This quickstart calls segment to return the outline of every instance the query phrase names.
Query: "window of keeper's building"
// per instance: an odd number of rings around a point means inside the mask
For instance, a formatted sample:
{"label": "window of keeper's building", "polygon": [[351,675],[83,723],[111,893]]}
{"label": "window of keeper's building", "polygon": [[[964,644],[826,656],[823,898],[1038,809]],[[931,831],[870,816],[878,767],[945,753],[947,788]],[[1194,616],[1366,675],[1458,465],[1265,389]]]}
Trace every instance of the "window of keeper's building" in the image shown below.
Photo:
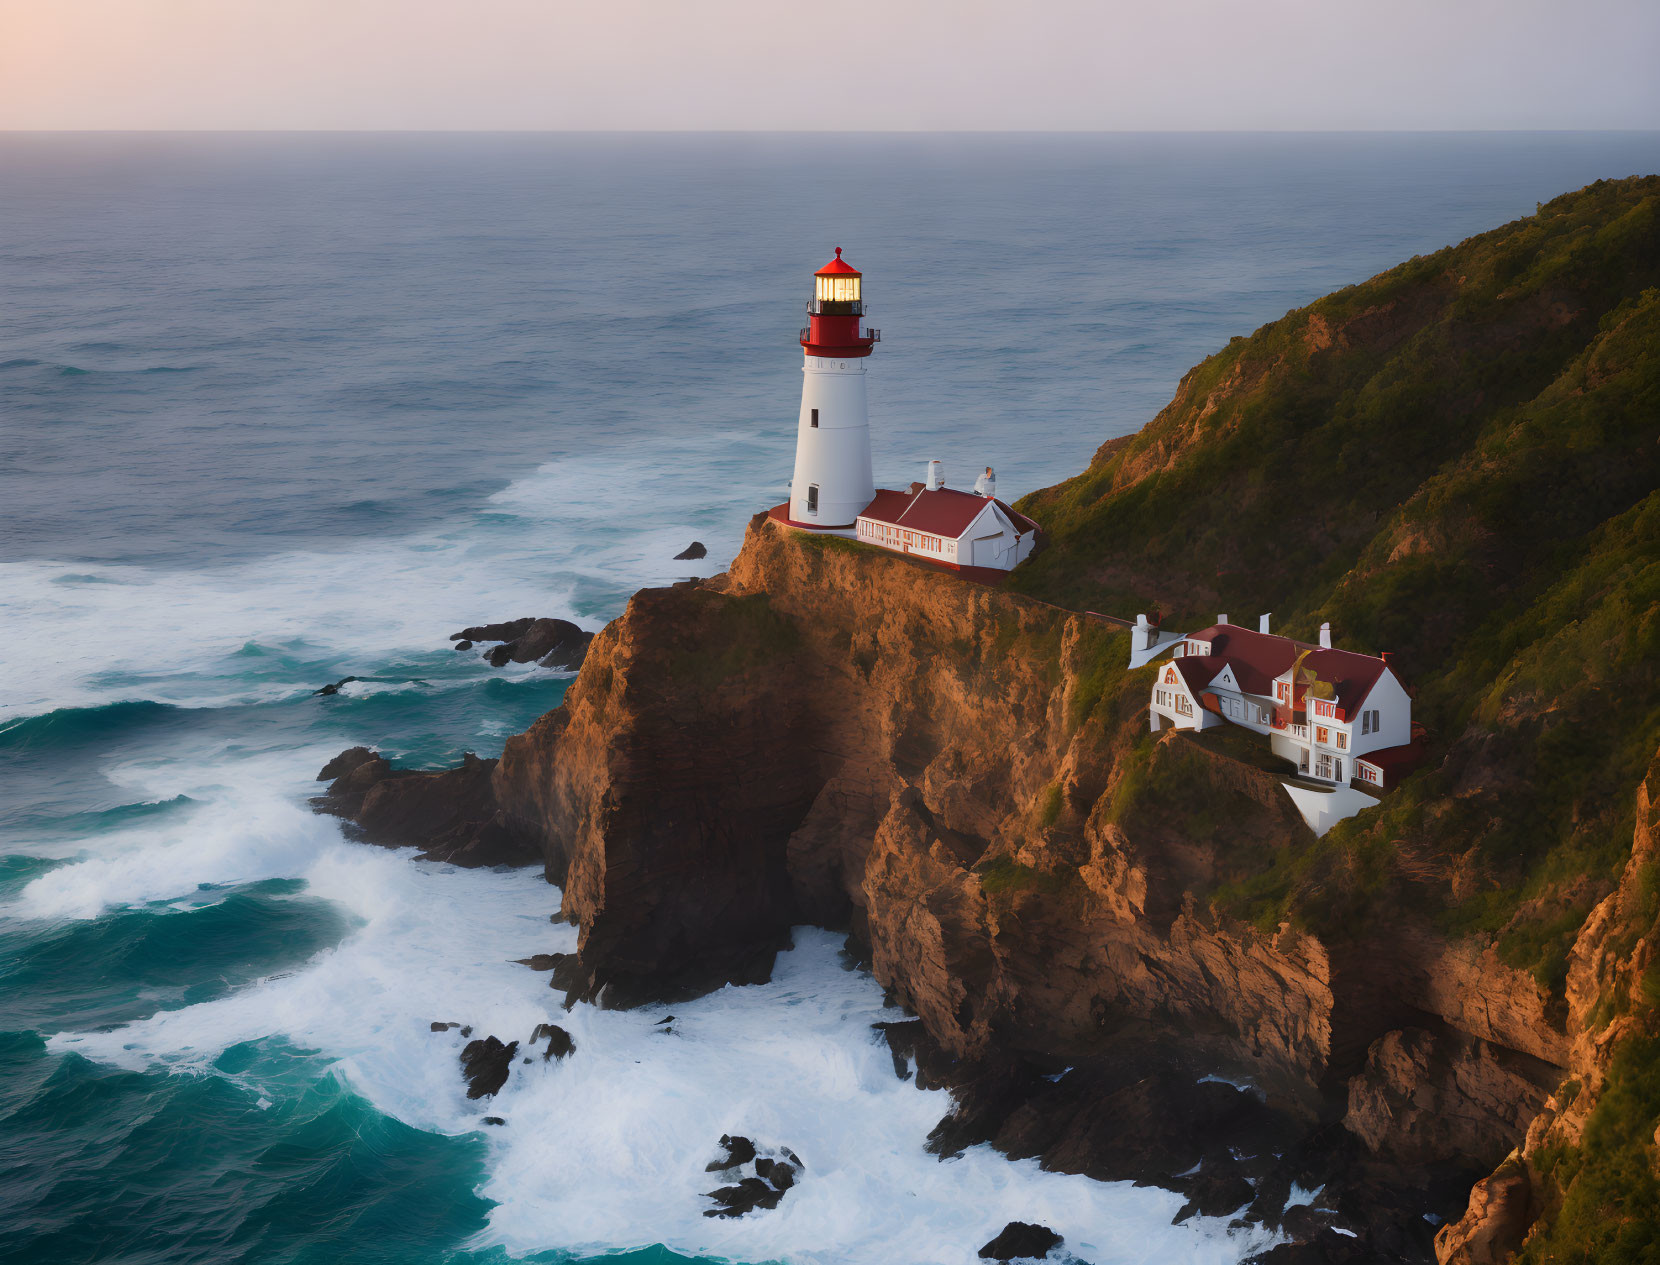
{"label": "window of keeper's building", "polygon": [[819,495],[819,489],[818,485],[809,485],[807,495],[807,511],[810,513],[816,513],[818,507]]}
{"label": "window of keeper's building", "polygon": [[816,407],[810,410],[810,428],[819,428],[819,411]]}

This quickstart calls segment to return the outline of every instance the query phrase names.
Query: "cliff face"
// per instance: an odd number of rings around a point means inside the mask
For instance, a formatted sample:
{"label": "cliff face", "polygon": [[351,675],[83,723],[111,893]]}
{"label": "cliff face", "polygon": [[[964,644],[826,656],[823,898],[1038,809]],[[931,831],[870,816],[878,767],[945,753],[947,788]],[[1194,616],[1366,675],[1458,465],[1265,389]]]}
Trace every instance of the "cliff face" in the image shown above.
{"label": "cliff face", "polygon": [[[1049,547],[997,591],[856,544],[797,536],[758,516],[727,576],[641,595],[596,640],[563,706],[508,743],[491,780],[503,830],[538,840],[581,934],[578,960],[561,971],[577,992],[613,1005],[761,978],[794,922],[847,928],[850,947],[918,1018],[890,1040],[962,1101],[937,1138],[942,1151],[982,1138],[1065,1169],[1174,1183],[1203,1208],[1283,1219],[1268,1190],[1332,1181],[1319,1213],[1364,1232],[1358,1247],[1284,1211],[1286,1230],[1320,1253],[1426,1256],[1425,1211],[1456,1220],[1475,1177],[1496,1167],[1438,1247],[1445,1260],[1501,1260],[1534,1224],[1528,1252],[1592,1235],[1598,1197],[1637,1198],[1660,1110],[1646,930],[1656,914],[1650,795],[1633,794],[1660,739],[1660,492],[1660,179],[1597,185],[1521,221],[1294,312],[1200,365],[1141,435],[1104,446],[1087,473],[1021,503],[1049,529]],[[1149,670],[1127,673],[1127,636],[1077,608],[1132,614],[1159,601],[1176,628],[1273,607],[1278,626],[1305,636],[1330,617],[1343,644],[1394,649],[1431,732],[1427,766],[1373,810],[1315,840],[1292,810],[1258,744],[1234,734],[1148,734]],[[1215,1138],[1272,1136],[1284,1163],[1250,1169]],[[1194,1083],[1201,1071],[1243,1076],[1267,1094],[1269,1119],[1226,1087]]]}
{"label": "cliff face", "polygon": [[[729,574],[708,583],[642,593],[597,639],[562,708],[507,744],[495,777],[498,797],[514,828],[547,839],[549,876],[565,883],[565,914],[582,925],[574,991],[616,1005],[761,978],[794,922],[846,927],[851,948],[920,1021],[930,1076],[958,1086],[964,1106],[940,1131],[943,1150],[981,1139],[1079,1171],[1177,1184],[1230,1129],[1281,1130],[1229,1100],[1194,1109],[1183,1098],[1204,1073],[1249,1080],[1304,1139],[1339,1127],[1279,1182],[1327,1180],[1339,1155],[1418,1189],[1414,1208],[1456,1213],[1462,1187],[1514,1145],[1557,1077],[1566,1044],[1531,976],[1429,931],[1334,946],[1292,924],[1258,927],[1218,912],[1206,895],[1248,878],[1309,834],[1259,751],[1228,739],[1146,731],[1151,670],[1127,673],[1128,635],[1102,622],[846,543],[803,538],[758,515]],[[1039,1071],[1070,1066],[1089,1070],[1053,1093]],[[1201,1171],[1216,1184],[1241,1177],[1213,1155]],[[1166,1105],[1138,1123],[1124,1116],[1126,1101]],[[1413,1218],[1373,1192],[1378,1217]],[[1426,1253],[1428,1230],[1391,1250]]]}
{"label": "cliff face", "polygon": [[[1152,744],[1135,700],[1119,691],[1128,638],[1105,625],[865,550],[799,538],[758,516],[729,575],[707,585],[644,593],[597,640],[564,708],[508,744],[496,779],[504,807],[550,840],[550,874],[565,881],[565,912],[581,924],[580,961],[588,993],[612,986],[620,998],[753,976],[758,957],[801,921],[847,927],[877,973],[953,1055],[975,1057],[997,1042],[1064,1055],[1138,1024],[1199,1031],[1231,1060],[1285,1083],[1310,1084],[1323,1070],[1331,1008],[1325,952],[1305,937],[1216,924],[1186,894],[1213,879],[1229,846],[1261,848],[1304,828],[1270,776],[1180,738]],[[1196,777],[1224,811],[1207,837],[1190,837],[1186,812],[1136,795],[1129,774],[1155,785]]]}

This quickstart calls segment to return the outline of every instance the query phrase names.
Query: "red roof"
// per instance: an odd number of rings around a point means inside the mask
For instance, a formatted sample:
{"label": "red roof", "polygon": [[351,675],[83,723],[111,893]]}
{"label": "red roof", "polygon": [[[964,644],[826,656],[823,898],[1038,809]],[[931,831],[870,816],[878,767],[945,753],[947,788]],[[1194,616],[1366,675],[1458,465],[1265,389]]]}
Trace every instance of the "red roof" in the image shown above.
{"label": "red roof", "polygon": [[[955,540],[960,538],[988,505],[993,503],[992,499],[948,488],[931,490],[924,488],[909,492],[880,490],[861,516],[916,531]],[[1024,517],[1016,516],[1015,523],[1017,530],[1023,530],[1020,525]]]}
{"label": "red roof", "polygon": [[841,258],[841,249],[838,245],[835,249],[835,258],[818,271],[815,275],[853,275],[857,276],[862,274]]}
{"label": "red roof", "polygon": [[1335,702],[1347,718],[1352,720],[1386,667],[1381,658],[1344,650],[1319,648],[1311,651],[1303,661],[1302,668],[1312,670],[1320,681],[1333,683],[1336,689]]}
{"label": "red roof", "polygon": [[1216,656],[1186,656],[1171,661],[1195,697],[1207,686],[1221,670],[1226,661]]}
{"label": "red roof", "polygon": [[1035,521],[1015,510],[1001,500],[997,500],[996,504],[1007,517],[1021,535],[1039,530],[1039,524]]}
{"label": "red roof", "polygon": [[1333,701],[1350,719],[1359,709],[1387,666],[1381,658],[1346,650],[1313,646],[1290,638],[1257,632],[1238,625],[1216,625],[1188,635],[1188,640],[1208,642],[1213,656],[1220,656],[1233,665],[1235,677],[1244,691],[1265,696],[1270,694],[1272,681],[1286,672],[1302,655],[1301,668],[1334,687]]}
{"label": "red roof", "polygon": [[[1222,660],[1233,666],[1233,673],[1242,690],[1265,697],[1272,693],[1272,681],[1288,669],[1305,646],[1288,638],[1260,633],[1234,625],[1216,625],[1188,635],[1188,641],[1208,642],[1212,653],[1199,658],[1218,660],[1212,675],[1220,669]],[[1186,656],[1177,663],[1188,662]]]}
{"label": "red roof", "polygon": [[894,524],[910,503],[912,493],[892,490],[878,489],[871,503],[861,513],[860,517],[866,517]]}

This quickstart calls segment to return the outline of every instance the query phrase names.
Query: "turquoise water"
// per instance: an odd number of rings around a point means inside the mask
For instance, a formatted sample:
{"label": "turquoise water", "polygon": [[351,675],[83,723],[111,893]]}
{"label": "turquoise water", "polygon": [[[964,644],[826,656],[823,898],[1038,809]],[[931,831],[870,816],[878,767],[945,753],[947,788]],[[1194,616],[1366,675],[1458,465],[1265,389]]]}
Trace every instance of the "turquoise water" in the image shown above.
{"label": "turquoise water", "polygon": [[[783,497],[799,384],[794,335],[810,272],[839,244],[863,268],[883,340],[871,381],[879,478],[903,482],[933,455],[960,473],[992,462],[1011,496],[1077,471],[1100,442],[1145,422],[1203,354],[1318,294],[1512,217],[1587,180],[1660,167],[1655,136],[942,138],[0,137],[0,869],[0,1259],[47,1262],[639,1260],[964,1261],[1008,1219],[1047,1221],[1088,1261],[1235,1261],[1265,1241],[1201,1220],[1170,1227],[1176,1197],[1062,1177],[978,1149],[942,1165],[921,1144],[948,1103],[897,1078],[868,1024],[894,1016],[826,934],[803,929],[773,982],[663,1012],[566,1011],[520,957],[572,947],[555,892],[535,871],[462,872],[348,841],[304,806],[321,763],[346,745],[365,742],[412,766],[487,754],[561,699],[566,679],[531,667],[496,671],[445,641],[464,623],[559,614],[598,628],[638,587],[723,568],[750,513]],[[732,1222],[704,1219],[705,1162],[722,1131],[797,1150],[808,1177],[775,1211]],[[520,1065],[494,1102],[466,1101],[447,1020],[520,1041],[549,1018],[570,1028],[579,1050],[564,1063]],[[694,536],[711,548],[702,564],[671,561]],[[312,691],[347,674],[363,678],[329,699]]]}

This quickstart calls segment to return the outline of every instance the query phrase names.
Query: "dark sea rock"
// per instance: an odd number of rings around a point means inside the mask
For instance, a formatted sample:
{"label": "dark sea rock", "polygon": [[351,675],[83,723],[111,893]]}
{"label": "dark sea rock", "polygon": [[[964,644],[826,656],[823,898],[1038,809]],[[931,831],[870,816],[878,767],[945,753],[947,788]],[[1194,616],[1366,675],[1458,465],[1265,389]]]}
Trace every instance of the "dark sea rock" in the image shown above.
{"label": "dark sea rock", "polygon": [[328,684],[314,691],[314,696],[335,696],[345,684],[351,683],[360,680],[355,676],[348,676],[336,682]]}
{"label": "dark sea rock", "polygon": [[487,1116],[482,1119],[484,1124],[490,1126],[501,1126],[506,1124],[505,1119],[497,1116]]}
{"label": "dark sea rock", "polygon": [[979,1257],[1003,1262],[1019,1259],[1039,1259],[1064,1242],[1062,1236],[1042,1225],[1017,1221],[1008,1223],[998,1235],[979,1249]]}
{"label": "dark sea rock", "polygon": [[458,1029],[462,1026],[458,1023],[454,1022],[447,1022],[433,1021],[430,1025],[430,1030],[435,1033],[439,1033]]}
{"label": "dark sea rock", "polygon": [[455,641],[466,640],[492,642],[513,640],[536,622],[534,617],[525,617],[520,619],[498,623],[469,627],[456,634],[451,635],[450,640]]}
{"label": "dark sea rock", "polygon": [[786,1160],[767,1157],[762,1157],[755,1160],[755,1171],[758,1176],[768,1181],[781,1192],[786,1191],[794,1186],[798,1167]]}
{"label": "dark sea rock", "polygon": [[421,848],[423,857],[472,867],[534,864],[543,860],[540,842],[512,824],[497,804],[492,779],[497,762],[466,753],[456,769],[428,772],[394,769],[385,758],[361,746],[347,750],[329,762],[319,774],[319,780],[333,779],[325,794],[312,800],[314,810],[347,819],[355,838],[384,846]]}
{"label": "dark sea rock", "polygon": [[[359,746],[345,750],[325,764],[315,780],[330,781],[343,778],[362,765],[381,758],[370,748]],[[330,787],[331,792],[336,788]]]}
{"label": "dark sea rock", "polygon": [[467,1098],[474,1099],[494,1095],[506,1083],[519,1042],[504,1044],[493,1035],[470,1041],[460,1054],[464,1077],[468,1084]]}
{"label": "dark sea rock", "polygon": [[470,627],[452,635],[450,640],[469,645],[474,642],[501,642],[486,655],[492,666],[501,667],[511,663],[539,662],[541,666],[564,669],[580,668],[594,634],[584,631],[572,622],[560,619],[528,617],[508,622]]}
{"label": "dark sea rock", "polygon": [[543,1060],[547,1061],[551,1058],[562,1060],[576,1050],[574,1040],[566,1030],[555,1024],[545,1023],[537,1026],[531,1037],[532,1044],[547,1036],[547,1045],[543,1053]]}
{"label": "dark sea rock", "polygon": [[1240,1211],[1254,1202],[1255,1191],[1251,1182],[1240,1172],[1223,1169],[1217,1172],[1208,1162],[1200,1173],[1177,1179],[1180,1191],[1189,1197],[1173,1219],[1173,1223],[1179,1224],[1195,1214],[1210,1217],[1219,1217]]}
{"label": "dark sea rock", "polygon": [[722,1149],[722,1154],[708,1164],[705,1171],[716,1172],[749,1163],[755,1159],[757,1154],[754,1143],[749,1139],[742,1136],[722,1135],[719,1145]]}
{"label": "dark sea rock", "polygon": [[775,1209],[783,1197],[783,1192],[758,1177],[746,1177],[735,1185],[723,1187],[706,1195],[717,1203],[717,1208],[705,1209],[704,1216],[711,1217],[737,1218],[757,1209]]}
{"label": "dark sea rock", "polygon": [[471,640],[465,639],[456,641],[454,649],[458,651],[466,651],[472,649],[474,644]]}
{"label": "dark sea rock", "polygon": [[693,541],[685,550],[674,556],[674,560],[695,560],[704,558],[707,554],[707,548],[699,541]]}
{"label": "dark sea rock", "polygon": [[552,971],[566,955],[558,954],[535,954],[530,957],[515,960],[517,964],[525,965],[534,971]]}

